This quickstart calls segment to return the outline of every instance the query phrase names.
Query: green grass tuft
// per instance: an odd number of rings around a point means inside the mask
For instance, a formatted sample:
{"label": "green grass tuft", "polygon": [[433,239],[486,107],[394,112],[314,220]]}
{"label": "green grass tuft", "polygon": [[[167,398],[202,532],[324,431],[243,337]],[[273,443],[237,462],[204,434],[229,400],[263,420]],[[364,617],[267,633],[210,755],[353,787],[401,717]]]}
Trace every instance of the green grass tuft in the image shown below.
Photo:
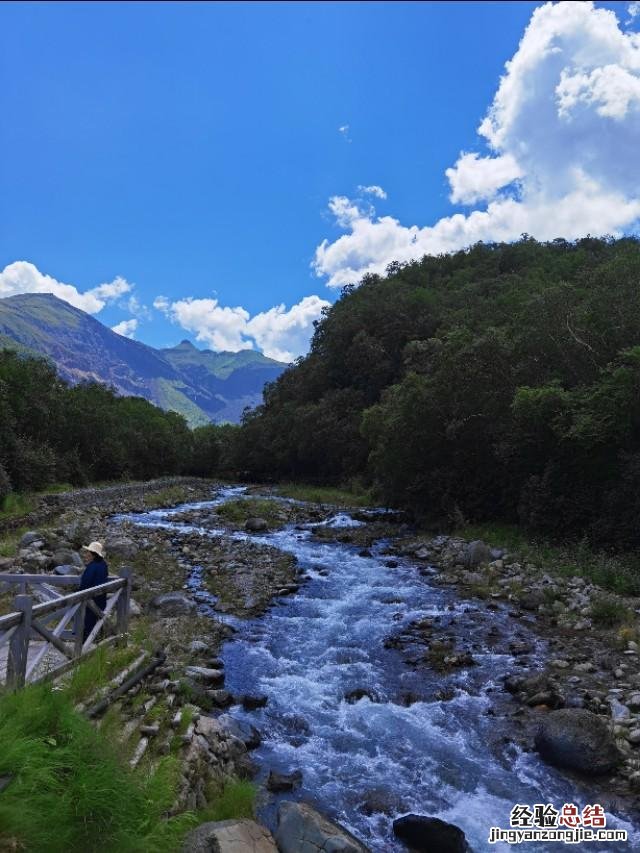
{"label": "green grass tuft", "polygon": [[103,853],[163,853],[179,849],[181,838],[198,821],[192,813],[165,821],[163,816],[173,803],[179,771],[178,763],[171,758],[163,760],[153,774],[145,775],[132,771],[123,763],[110,741],[74,710],[70,696],[47,685],[38,685],[0,696],[0,775],[13,777],[0,798],[0,847],[17,842],[33,853],[80,853],[89,850],[99,850]]}
{"label": "green grass tuft", "polygon": [[2,521],[18,517],[28,514],[33,510],[33,505],[32,501],[27,495],[11,492],[4,499],[0,507],[0,519]]}
{"label": "green grass tuft", "polygon": [[621,606],[620,602],[613,597],[608,595],[600,595],[593,600],[591,606],[591,616],[593,623],[601,627],[616,627],[632,621],[633,615],[627,608]]}
{"label": "green grass tuft", "polygon": [[211,806],[198,815],[199,820],[216,821],[247,818],[252,820],[255,816],[256,786],[249,781],[233,780],[225,784],[223,790],[210,794]]}
{"label": "green grass tuft", "polygon": [[349,507],[368,507],[376,505],[371,492],[359,489],[353,490],[293,483],[280,484],[275,490],[278,495],[312,503],[328,504]]}

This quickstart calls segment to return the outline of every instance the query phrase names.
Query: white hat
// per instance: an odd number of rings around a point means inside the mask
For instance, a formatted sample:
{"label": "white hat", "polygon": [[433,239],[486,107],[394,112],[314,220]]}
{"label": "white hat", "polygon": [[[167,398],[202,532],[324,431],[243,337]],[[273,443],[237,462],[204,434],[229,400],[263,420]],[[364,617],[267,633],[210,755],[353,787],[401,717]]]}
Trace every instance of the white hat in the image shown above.
{"label": "white hat", "polygon": [[82,549],[88,551],[97,555],[102,558],[104,558],[104,550],[103,545],[99,542],[95,541],[86,546],[82,546]]}

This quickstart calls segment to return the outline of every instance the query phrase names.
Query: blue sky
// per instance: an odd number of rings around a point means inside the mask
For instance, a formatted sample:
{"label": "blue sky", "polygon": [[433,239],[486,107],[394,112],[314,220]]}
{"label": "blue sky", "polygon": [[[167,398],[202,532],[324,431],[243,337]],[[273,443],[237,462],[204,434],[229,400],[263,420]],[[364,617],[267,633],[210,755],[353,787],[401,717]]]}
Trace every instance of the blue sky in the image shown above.
{"label": "blue sky", "polygon": [[[511,238],[504,221],[544,222],[544,211],[532,215],[531,186],[563,182],[545,163],[526,161],[518,134],[528,133],[540,108],[514,95],[493,130],[479,138],[477,128],[496,96],[506,61],[514,57],[537,4],[524,2],[364,3],[1,3],[0,105],[4,119],[0,143],[0,271],[0,296],[64,282],[84,295],[104,283],[122,282],[95,295],[99,302],[77,301],[108,325],[135,320],[135,326],[118,328],[156,346],[172,345],[185,336],[220,349],[257,346],[272,354],[298,355],[324,302],[337,299],[339,286],[398,257],[407,260],[414,246],[430,251],[455,249],[477,238]],[[557,122],[587,138],[607,125],[611,147],[639,143],[635,81],[640,88],[637,4],[562,3],[563,15],[548,13],[536,36],[541,61],[517,73],[533,83],[549,71],[543,42],[549,27],[565,49],[564,65],[553,70]],[[587,161],[586,176],[600,186],[603,231],[620,233],[637,223],[636,189],[624,196],[626,220],[607,212],[618,203],[619,184],[602,170],[605,152]],[[611,29],[606,64],[596,57],[602,21],[591,17],[609,9],[618,14],[617,34]],[[619,65],[623,99],[610,104],[611,87],[597,70]],[[496,201],[519,205],[518,209],[505,208],[476,233],[472,212],[486,213]],[[595,56],[589,63],[569,55],[577,36]],[[464,214],[463,233],[441,237],[460,225],[446,224],[455,212]],[[557,226],[570,238],[573,219],[571,208]],[[436,243],[430,227],[445,220]],[[516,104],[518,123],[503,117]],[[461,152],[477,152],[478,157],[460,161]],[[577,189],[567,184],[561,202]],[[577,164],[564,163],[567,176]]]}

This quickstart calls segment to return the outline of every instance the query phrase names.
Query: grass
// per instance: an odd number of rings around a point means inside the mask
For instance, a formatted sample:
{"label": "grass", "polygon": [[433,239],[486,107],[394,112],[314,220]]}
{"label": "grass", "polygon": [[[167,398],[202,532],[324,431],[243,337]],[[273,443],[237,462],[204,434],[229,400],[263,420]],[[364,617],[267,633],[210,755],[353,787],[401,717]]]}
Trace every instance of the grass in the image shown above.
{"label": "grass", "polygon": [[209,821],[217,821],[246,818],[253,819],[255,815],[256,785],[248,781],[238,780],[233,780],[226,783],[222,789],[214,792],[209,792],[209,798],[214,804],[198,815],[204,820]]}
{"label": "grass", "polygon": [[17,554],[18,545],[21,538],[27,531],[27,527],[20,527],[4,535],[0,540],[0,557],[11,557]]}
{"label": "grass", "polygon": [[628,608],[622,607],[619,601],[612,596],[608,595],[600,595],[593,600],[591,606],[591,616],[593,623],[601,627],[607,627],[611,628],[620,626],[633,621],[633,615]]}
{"label": "grass", "polygon": [[184,486],[172,486],[148,493],[144,495],[143,501],[146,506],[152,507],[177,505],[188,500],[189,494]]}
{"label": "grass", "polygon": [[33,500],[27,495],[12,492],[5,497],[0,508],[0,521],[4,521],[25,515],[29,513],[33,510]]}
{"label": "grass", "polygon": [[89,657],[74,668],[69,682],[65,689],[71,700],[75,703],[83,701],[91,697],[100,687],[108,682],[133,661],[140,651],[134,646],[128,646],[124,648],[117,648],[110,646],[101,646]]}
{"label": "grass", "polygon": [[640,556],[629,554],[610,554],[592,549],[586,540],[564,545],[554,544],[544,540],[531,540],[517,525],[487,524],[460,526],[452,534],[468,540],[481,539],[493,546],[506,548],[509,553],[523,563],[531,563],[551,574],[567,577],[580,576],[607,590],[623,595],[640,595]]}
{"label": "grass", "polygon": [[217,508],[218,513],[229,522],[243,524],[249,517],[259,517],[265,519],[270,527],[282,523],[282,507],[278,502],[264,498],[249,498],[230,501]]}
{"label": "grass", "polygon": [[284,483],[276,487],[275,492],[281,496],[314,503],[338,505],[348,507],[366,507],[375,506],[371,492],[361,489],[343,489],[294,483]]}
{"label": "grass", "polygon": [[178,761],[171,758],[164,759],[153,774],[138,774],[124,765],[112,743],[74,710],[70,695],[65,691],[56,691],[43,684],[0,696],[0,774],[13,777],[0,798],[0,849],[27,849],[36,853],[73,853],[97,849],[104,853],[162,853],[179,849],[182,837],[199,819],[189,813],[167,820],[162,819],[174,800],[179,771]]}

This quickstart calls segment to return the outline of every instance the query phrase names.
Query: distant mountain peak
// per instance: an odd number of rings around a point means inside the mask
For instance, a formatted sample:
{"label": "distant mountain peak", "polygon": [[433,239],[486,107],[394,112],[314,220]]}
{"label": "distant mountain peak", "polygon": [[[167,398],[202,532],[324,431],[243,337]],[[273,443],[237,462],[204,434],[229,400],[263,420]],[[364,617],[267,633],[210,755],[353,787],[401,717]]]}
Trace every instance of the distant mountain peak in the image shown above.
{"label": "distant mountain peak", "polygon": [[217,353],[199,349],[187,338],[174,347],[159,350],[116,334],[93,317],[50,294],[21,294],[0,299],[0,349],[7,347],[47,358],[55,364],[61,377],[73,384],[87,380],[96,380],[112,386],[121,394],[142,397],[164,409],[174,410],[184,415],[192,426],[210,422],[239,422],[243,409],[261,404],[264,383],[274,381],[287,365],[274,361],[255,351]]}

